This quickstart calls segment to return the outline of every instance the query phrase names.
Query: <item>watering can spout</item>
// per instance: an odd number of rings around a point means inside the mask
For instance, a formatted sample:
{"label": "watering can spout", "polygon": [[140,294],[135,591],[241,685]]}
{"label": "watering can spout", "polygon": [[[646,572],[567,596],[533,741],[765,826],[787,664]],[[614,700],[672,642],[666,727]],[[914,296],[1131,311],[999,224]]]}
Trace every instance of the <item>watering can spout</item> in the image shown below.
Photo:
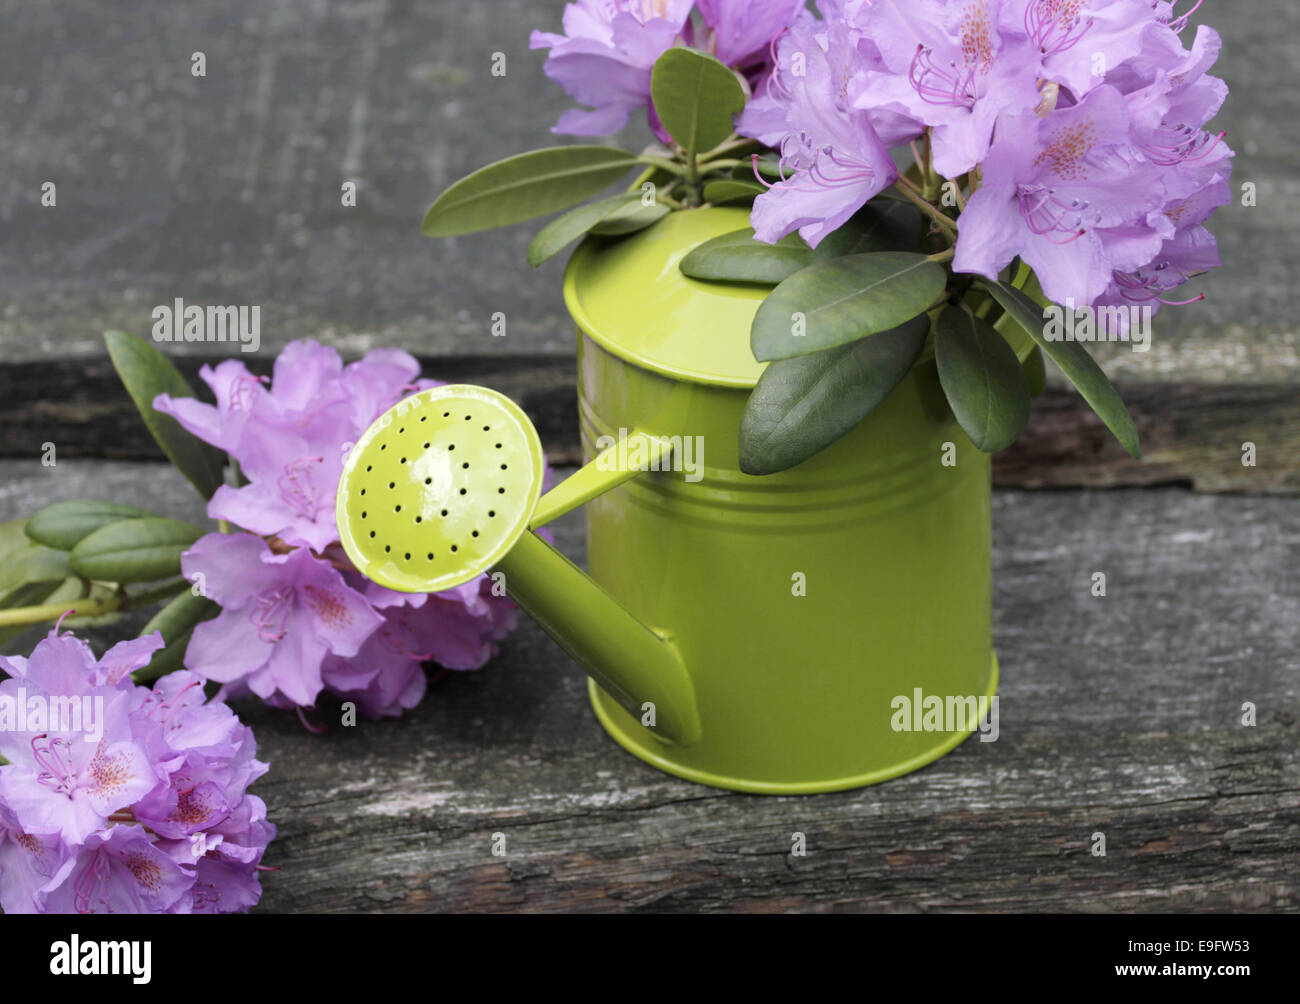
{"label": "watering can spout", "polygon": [[504,573],[507,590],[520,606],[575,659],[608,694],[655,735],[673,742],[688,744],[699,739],[700,728],[693,687],[683,662],[672,642],[644,625],[578,567],[529,530],[497,567]]}
{"label": "watering can spout", "polygon": [[[541,497],[544,462],[539,437],[525,414],[511,400],[487,388],[449,384],[405,398],[374,422],[348,456],[340,480],[336,508],[342,546],[360,572],[381,585],[405,592],[437,592],[456,586],[492,569],[501,575],[507,593],[652,735],[669,742],[691,745],[701,737],[693,683],[672,640],[641,622],[580,569],[539,537],[533,530],[638,474],[638,469],[619,468],[609,457],[628,454],[613,448]],[[668,449],[662,441],[638,433],[646,456]]]}

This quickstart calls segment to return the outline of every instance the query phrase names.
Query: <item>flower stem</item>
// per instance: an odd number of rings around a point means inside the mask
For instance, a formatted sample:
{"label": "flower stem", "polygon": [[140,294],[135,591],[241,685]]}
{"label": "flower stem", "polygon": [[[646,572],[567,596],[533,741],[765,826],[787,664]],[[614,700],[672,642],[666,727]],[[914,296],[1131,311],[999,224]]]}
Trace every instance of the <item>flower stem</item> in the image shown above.
{"label": "flower stem", "polygon": [[917,189],[900,174],[895,184],[899,191],[932,219],[943,227],[950,236],[955,236],[957,229],[956,223],[923,198]]}
{"label": "flower stem", "polygon": [[955,255],[955,248],[948,248],[947,250],[927,256],[927,260],[936,263],[941,263],[949,261],[953,259]]}
{"label": "flower stem", "polygon": [[98,616],[119,610],[122,604],[116,595],[110,597],[94,599],[85,599],[69,602],[16,608],[0,611],[0,627],[18,626],[41,623],[58,619],[66,613],[75,616]]}
{"label": "flower stem", "polygon": [[924,134],[924,144],[922,166],[923,189],[922,196],[925,200],[932,203],[940,196],[940,180],[933,167],[931,127],[926,127]]}
{"label": "flower stem", "polygon": [[687,169],[674,160],[643,154],[636,157],[637,162],[659,168],[678,176],[687,176]]}
{"label": "flower stem", "polygon": [[0,611],[0,627],[28,625],[58,620],[67,613],[75,617],[86,616],[98,616],[148,606],[160,601],[173,598],[188,588],[190,584],[174,582],[129,595],[123,589],[107,597],[99,598],[85,598],[69,602],[14,608]]}
{"label": "flower stem", "polygon": [[747,137],[736,137],[732,137],[713,149],[700,155],[699,160],[701,164],[705,164],[725,154],[740,150],[752,145],[757,146],[757,141]]}

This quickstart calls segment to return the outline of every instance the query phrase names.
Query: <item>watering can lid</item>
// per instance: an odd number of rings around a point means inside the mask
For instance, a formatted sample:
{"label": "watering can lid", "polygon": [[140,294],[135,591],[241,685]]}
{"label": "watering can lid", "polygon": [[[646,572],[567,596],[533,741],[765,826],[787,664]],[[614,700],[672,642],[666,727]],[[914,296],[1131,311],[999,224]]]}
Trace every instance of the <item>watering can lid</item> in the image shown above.
{"label": "watering can lid", "polygon": [[704,241],[749,226],[748,209],[716,207],[672,212],[649,228],[619,241],[589,237],[570,260],[564,282],[566,305],[581,330],[609,352],[634,364],[677,379],[737,388],[752,388],[766,365],[753,358],[750,346],[750,328],[755,312],[771,288],[759,285],[706,282],[684,276],[678,266],[684,256]]}

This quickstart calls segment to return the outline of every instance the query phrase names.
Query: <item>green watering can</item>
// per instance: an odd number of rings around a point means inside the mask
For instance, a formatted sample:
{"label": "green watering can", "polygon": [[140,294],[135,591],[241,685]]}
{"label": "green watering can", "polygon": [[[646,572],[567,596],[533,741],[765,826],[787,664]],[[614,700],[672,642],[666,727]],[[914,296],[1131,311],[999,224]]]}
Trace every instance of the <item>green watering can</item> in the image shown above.
{"label": "green watering can", "polygon": [[[355,565],[373,581],[396,590],[434,593],[488,572],[502,573],[508,594],[587,671],[594,713],[614,739],[637,757],[673,775],[722,788],[769,794],[816,793],[873,784],[919,768],[959,745],[976,725],[946,732],[914,728],[899,699],[992,697],[998,670],[991,645],[990,462],[961,432],[944,399],[932,358],[922,360],[874,413],[838,442],[792,470],[759,478],[739,472],[738,433],[748,394],[764,367],[751,355],[748,332],[764,288],[699,282],[681,275],[677,262],[698,243],[748,225],[743,209],[715,208],[671,214],[652,227],[615,244],[590,238],[572,257],[565,279],[566,302],[579,330],[579,407],[586,466],[542,496],[543,451],[533,424],[512,401],[486,388],[455,384],[416,394],[378,418],[350,454],[340,482],[337,508],[342,544]],[[589,575],[580,570],[534,532],[580,505],[586,505]]]}

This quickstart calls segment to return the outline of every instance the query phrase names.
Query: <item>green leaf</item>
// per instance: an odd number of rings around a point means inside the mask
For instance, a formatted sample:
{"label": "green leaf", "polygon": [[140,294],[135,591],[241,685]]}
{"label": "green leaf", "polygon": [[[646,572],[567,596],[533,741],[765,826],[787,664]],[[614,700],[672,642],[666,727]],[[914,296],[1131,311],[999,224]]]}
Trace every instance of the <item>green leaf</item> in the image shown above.
{"label": "green leaf", "polygon": [[186,431],[173,419],[156,411],[152,403],[158,395],[165,393],[175,398],[195,397],[194,393],[182,375],[165,356],[141,339],[120,331],[108,331],[104,337],[113,365],[152,435],[167,457],[207,500],[222,483],[222,454]]}
{"label": "green leaf", "polygon": [[825,349],[896,327],[932,307],[946,286],[947,270],[919,254],[890,252],[852,255],[813,264],[784,280],[760,305],[751,327],[751,346],[756,359],[762,361],[796,356]]}
{"label": "green leaf", "polygon": [[[67,553],[37,544],[25,535],[26,520],[18,519],[0,524],[0,609],[13,609],[61,601],[66,596],[79,599],[85,584],[78,578],[72,578]],[[33,627],[30,623],[0,628],[0,646]]]}
{"label": "green leaf", "polygon": [[921,231],[921,213],[912,203],[877,199],[861,209],[844,225],[821,241],[813,254],[819,260],[875,252],[910,251],[916,248]]}
{"label": "green leaf", "polygon": [[505,226],[557,212],[587,200],[619,179],[638,162],[633,154],[610,147],[587,145],[548,148],[517,155],[481,168],[450,186],[428,209],[421,228],[425,237],[455,236]]}
{"label": "green leaf", "polygon": [[958,422],[978,449],[991,454],[1012,444],[1028,423],[1030,411],[1029,386],[1019,359],[1003,337],[987,323],[958,307],[949,306],[941,312],[935,326],[935,355],[940,381]]}
{"label": "green leaf", "polygon": [[[782,175],[779,158],[775,156],[760,156],[756,162],[758,174],[773,182],[781,180]],[[734,167],[731,172],[732,177],[737,180],[755,180],[755,163],[751,157],[743,163]]]}
{"label": "green leaf", "polygon": [[703,189],[703,196],[706,202],[717,205],[735,201],[751,200],[767,191],[764,187],[753,181],[748,182],[737,180],[717,180],[706,183]]}
{"label": "green leaf", "polygon": [[1057,365],[1131,456],[1140,458],[1139,436],[1133,420],[1117,391],[1087,350],[1079,342],[1050,340],[1046,337],[1043,309],[1024,293],[1005,283],[987,281],[983,284],[997,301]]}
{"label": "green leaf", "polygon": [[656,61],[652,72],[651,91],[654,107],[662,124],[678,145],[688,152],[689,159],[722,143],[733,132],[733,116],[742,110],[746,102],[745,92],[735,74],[718,60],[695,49],[676,47],[667,50]]}
{"label": "green leaf", "polygon": [[[89,599],[105,602],[111,599],[117,592],[116,585],[109,583],[93,583],[87,594],[84,583],[81,579],[73,578],[65,581],[43,602],[47,604],[66,603],[69,608],[78,601]],[[94,615],[69,616],[62,621],[64,628],[73,630],[110,625],[120,620],[125,614],[119,609],[111,609],[106,612]]]}
{"label": "green leaf", "polygon": [[591,233],[600,236],[622,236],[643,230],[657,222],[671,211],[667,205],[657,202],[647,205],[639,203],[626,205],[617,210],[592,227]]}
{"label": "green leaf", "polygon": [[929,318],[920,315],[895,328],[849,344],[770,364],[759,379],[746,407],[740,431],[740,467],[743,472],[754,475],[775,473],[798,465],[847,433],[880,404],[907,373],[923,349],[929,330]]}
{"label": "green leaf", "polygon": [[220,607],[204,596],[195,594],[193,588],[189,588],[173,598],[154,615],[139,633],[140,638],[161,630],[165,642],[169,642],[174,638],[187,631],[200,622],[220,612]]}
{"label": "green leaf", "polygon": [[163,648],[156,651],[147,665],[132,673],[132,679],[138,685],[148,684],[168,674],[185,668],[184,658],[194,630],[193,626],[166,642]]}
{"label": "green leaf", "polygon": [[180,555],[204,533],[202,529],[180,521],[159,517],[146,517],[119,521],[100,528],[81,540],[70,553],[70,564],[75,572],[87,578],[125,583],[153,581],[180,574]]}
{"label": "green leaf", "polygon": [[700,245],[682,260],[680,267],[684,274],[699,279],[734,282],[780,283],[798,271],[818,261],[862,253],[908,250],[915,246],[920,229],[920,213],[910,204],[878,201],[863,208],[843,226],[823,240],[816,249],[810,249],[798,234],[791,234],[772,245],[755,240],[752,228],[744,228],[715,238]]}
{"label": "green leaf", "polygon": [[1042,350],[1035,346],[1022,364],[1030,390],[1031,397],[1037,397],[1044,392],[1046,384],[1046,374],[1044,356]]}
{"label": "green leaf", "polygon": [[772,245],[755,240],[752,228],[743,228],[712,239],[701,244],[683,258],[679,267],[686,276],[703,280],[776,284],[811,264],[813,260],[813,253],[797,234],[791,234]]}
{"label": "green leaf", "polygon": [[[58,582],[28,582],[0,595],[0,609],[13,609],[23,607],[44,605],[55,591],[62,585]],[[39,625],[27,624],[0,627],[0,646],[6,645],[10,640]]]}
{"label": "green leaf", "polygon": [[28,520],[25,531],[29,538],[48,547],[69,552],[81,539],[102,526],[125,519],[146,517],[152,514],[144,510],[110,501],[91,499],[76,499],[52,504],[37,512]]}
{"label": "green leaf", "polygon": [[140,633],[142,637],[151,634],[156,630],[162,632],[165,647],[156,652],[148,665],[137,672],[138,681],[152,680],[180,668],[188,642],[196,625],[219,614],[221,609],[217,604],[202,596],[196,596],[188,589],[171,600],[147,623]]}
{"label": "green leaf", "polygon": [[527,261],[531,266],[536,267],[548,260],[575,240],[587,233],[592,227],[611,214],[631,202],[640,200],[640,193],[625,193],[610,198],[583,205],[560,216],[548,223],[531,242],[527,252]]}
{"label": "green leaf", "polygon": [[33,542],[24,532],[27,521],[19,519],[0,524],[0,606],[32,605],[30,602],[12,602],[7,595],[22,587],[32,584],[48,585],[47,593],[71,574],[67,553]]}

